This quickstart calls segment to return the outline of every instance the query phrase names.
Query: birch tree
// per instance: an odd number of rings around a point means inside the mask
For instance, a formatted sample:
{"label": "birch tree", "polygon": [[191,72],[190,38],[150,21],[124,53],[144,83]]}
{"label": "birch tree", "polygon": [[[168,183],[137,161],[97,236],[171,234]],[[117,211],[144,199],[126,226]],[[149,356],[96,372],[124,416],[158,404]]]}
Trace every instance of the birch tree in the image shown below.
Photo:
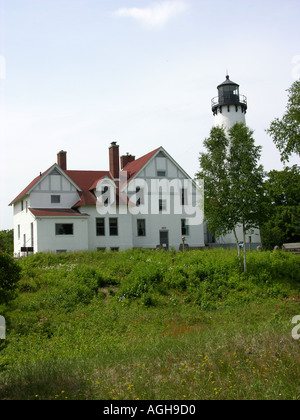
{"label": "birch tree", "polygon": [[206,152],[201,153],[199,158],[200,170],[195,176],[204,180],[204,193],[205,215],[209,230],[216,236],[221,236],[233,231],[239,256],[241,258],[239,243],[236,231],[238,225],[242,226],[244,249],[244,272],[247,268],[246,251],[246,232],[259,226],[264,214],[264,208],[263,167],[258,164],[262,147],[255,145],[252,131],[242,123],[236,123],[227,133],[222,127],[212,127],[210,137],[204,140],[204,145]]}
{"label": "birch tree", "polygon": [[281,155],[281,160],[284,162],[288,161],[292,154],[294,153],[300,156],[300,80],[296,80],[288,90],[288,100],[285,112],[281,119],[280,118],[276,118],[272,121],[268,130],[265,131],[272,137],[275,144],[279,150]]}
{"label": "birch tree", "polygon": [[265,211],[264,178],[264,173],[263,166],[258,164],[261,154],[261,146],[256,146],[253,136],[253,132],[245,125],[241,123],[236,123],[229,131],[229,144],[230,142],[228,157],[228,174],[230,185],[230,198],[232,210],[235,215],[235,219],[242,227],[243,236],[244,272],[247,268],[246,251],[246,233],[252,229],[258,228],[264,219]]}

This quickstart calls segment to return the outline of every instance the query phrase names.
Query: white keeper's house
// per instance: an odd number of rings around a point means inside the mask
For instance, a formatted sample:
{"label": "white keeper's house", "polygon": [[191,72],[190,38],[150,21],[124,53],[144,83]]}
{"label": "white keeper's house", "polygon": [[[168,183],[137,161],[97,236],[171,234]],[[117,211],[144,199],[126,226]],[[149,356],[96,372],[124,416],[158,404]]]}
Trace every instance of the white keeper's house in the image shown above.
{"label": "white keeper's house", "polygon": [[[166,151],[162,146],[137,159],[129,154],[119,157],[119,147],[116,142],[112,142],[109,148],[109,170],[96,171],[71,170],[67,169],[67,153],[61,150],[57,155],[57,162],[38,176],[9,204],[13,206],[14,220],[14,256],[22,256],[29,252],[54,252],[59,253],[80,250],[122,250],[138,247],[146,248],[173,247],[177,250],[182,246],[193,248],[201,248],[205,246],[236,246],[233,232],[218,238],[212,236],[203,220],[202,196],[203,191]],[[225,81],[217,87],[219,95],[211,100],[215,126],[223,126],[227,130],[236,122],[246,123],[247,98],[239,93],[239,85],[231,81],[227,75]],[[261,244],[259,229],[254,229],[246,234],[250,245],[256,246]],[[238,240],[243,241],[241,227],[237,226]]]}
{"label": "white keeper's house", "polygon": [[80,250],[123,250],[136,247],[151,248],[163,247],[179,249],[184,236],[186,246],[193,248],[204,247],[204,238],[203,219],[197,199],[197,186],[186,173],[164,149],[160,147],[137,159],[129,154],[119,157],[119,146],[113,141],[109,148],[109,170],[96,171],[72,170],[67,169],[67,153],[61,150],[57,155],[57,162],[44,172],[39,174],[12,202],[14,217],[14,256],[22,256],[29,252],[52,252],[59,253]]}

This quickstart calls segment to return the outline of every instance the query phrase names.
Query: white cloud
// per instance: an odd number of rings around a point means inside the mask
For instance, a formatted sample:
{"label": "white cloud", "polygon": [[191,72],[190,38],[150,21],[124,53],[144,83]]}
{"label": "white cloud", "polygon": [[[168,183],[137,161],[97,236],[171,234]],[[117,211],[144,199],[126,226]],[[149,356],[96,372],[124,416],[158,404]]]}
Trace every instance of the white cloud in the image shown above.
{"label": "white cloud", "polygon": [[114,12],[114,15],[123,18],[131,18],[146,26],[151,27],[161,27],[165,25],[168,21],[182,13],[188,8],[187,3],[181,0],[167,0],[160,3],[155,3],[145,8],[121,8]]}

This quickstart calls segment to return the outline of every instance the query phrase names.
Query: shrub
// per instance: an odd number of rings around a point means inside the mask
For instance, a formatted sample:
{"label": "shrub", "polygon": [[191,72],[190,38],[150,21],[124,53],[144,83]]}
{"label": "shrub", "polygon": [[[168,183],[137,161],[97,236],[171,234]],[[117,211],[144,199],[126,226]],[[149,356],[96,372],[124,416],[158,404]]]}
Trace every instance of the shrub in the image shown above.
{"label": "shrub", "polygon": [[129,273],[124,280],[122,287],[120,291],[120,296],[126,298],[139,298],[145,293],[149,292],[156,285],[160,283],[163,279],[164,274],[164,270],[160,263],[154,265],[151,261],[147,263],[142,262],[136,266],[136,268]]}
{"label": "shrub", "polygon": [[81,286],[85,286],[89,289],[95,293],[97,292],[99,286],[98,281],[100,282],[101,278],[98,279],[97,272],[95,268],[84,264],[76,266],[66,277],[70,282],[72,282],[76,283],[77,287]]}
{"label": "shrub", "polygon": [[9,255],[0,251],[0,303],[6,303],[10,300],[16,298],[16,292],[17,284],[20,278],[20,268],[17,262],[15,262],[13,258]]}

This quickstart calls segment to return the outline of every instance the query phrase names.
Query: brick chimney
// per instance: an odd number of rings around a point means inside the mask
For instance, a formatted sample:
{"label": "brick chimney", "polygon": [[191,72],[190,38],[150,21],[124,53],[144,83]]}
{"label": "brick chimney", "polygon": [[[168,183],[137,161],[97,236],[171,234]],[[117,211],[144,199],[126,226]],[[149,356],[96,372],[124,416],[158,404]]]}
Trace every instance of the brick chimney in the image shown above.
{"label": "brick chimney", "polygon": [[112,142],[110,147],[109,148],[109,168],[110,172],[112,175],[113,179],[119,179],[120,166],[119,161],[119,146],[116,142]]}
{"label": "brick chimney", "polygon": [[135,156],[133,156],[127,153],[126,155],[121,156],[120,161],[121,159],[121,170],[129,163],[135,160]]}
{"label": "brick chimney", "polygon": [[57,163],[60,168],[64,170],[67,170],[67,152],[62,150],[61,151],[57,153]]}

